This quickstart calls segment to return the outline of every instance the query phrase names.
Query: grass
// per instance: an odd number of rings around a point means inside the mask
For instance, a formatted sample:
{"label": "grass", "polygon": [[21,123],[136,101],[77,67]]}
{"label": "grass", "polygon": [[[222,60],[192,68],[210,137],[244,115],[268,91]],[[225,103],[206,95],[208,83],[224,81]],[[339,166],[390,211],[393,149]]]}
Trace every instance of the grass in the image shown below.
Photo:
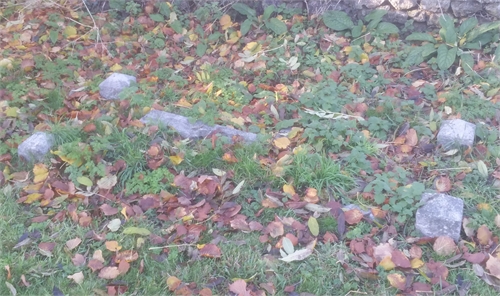
{"label": "grass", "polygon": [[[128,13],[148,20],[130,24],[130,18],[107,17],[105,24],[85,11],[76,11],[83,26],[74,23],[75,15],[48,8],[36,16],[26,9],[25,22],[35,31],[41,21],[48,24],[29,54],[13,45],[24,35],[17,31],[1,40],[2,54],[10,59],[0,61],[0,171],[0,267],[0,295],[11,295],[7,281],[22,295],[71,294],[104,294],[118,285],[129,295],[168,295],[182,293],[172,287],[173,276],[194,294],[207,287],[215,295],[229,295],[232,283],[243,278],[249,290],[287,296],[289,291],[319,295],[396,295],[407,292],[394,288],[386,277],[391,274],[413,274],[415,282],[428,282],[417,270],[390,270],[364,263],[370,251],[363,252],[364,257],[352,250],[354,241],[362,241],[375,247],[390,240],[402,252],[409,252],[408,237],[417,235],[413,218],[422,189],[432,190],[435,177],[449,177],[452,187],[447,193],[463,198],[471,228],[487,225],[496,241],[499,234],[494,220],[500,212],[496,179],[500,143],[495,114],[499,112],[499,77],[455,72],[456,63],[442,70],[436,56],[412,63],[417,46],[399,39],[397,34],[384,32],[375,22],[366,38],[376,38],[363,44],[364,38],[351,38],[355,30],[334,31],[318,18],[301,21],[301,16],[281,7],[270,13],[262,24],[247,10],[240,14],[259,28],[239,37],[244,20],[235,19],[236,9],[224,11],[210,3],[190,17],[163,3],[154,8],[155,14],[145,14],[140,6],[128,5]],[[226,138],[187,140],[168,128],[142,125],[139,120],[152,106],[211,124],[228,125],[260,135],[256,144],[234,143]],[[477,124],[475,146],[447,154],[438,147],[430,152],[419,149],[420,141],[426,137],[433,144],[440,121],[459,117]],[[18,159],[16,147],[36,129],[53,133],[56,142],[43,164],[26,163]],[[470,295],[496,295],[495,291],[475,275],[471,263],[450,264],[447,282],[460,286],[470,284]],[[100,100],[98,85],[109,71],[136,75],[139,81],[116,101]],[[321,208],[334,202],[359,205],[364,209],[388,209],[388,215],[374,223],[364,219],[345,225],[339,213]],[[137,252],[138,260],[131,260],[129,271],[109,280],[87,266],[97,250],[103,252],[104,266],[114,268],[116,256],[125,251]],[[294,249],[302,249],[314,240],[316,244],[309,258],[289,263],[279,260],[284,235],[299,240]],[[486,54],[494,50],[488,42],[477,54],[486,62],[473,65],[478,73],[497,64]],[[446,261],[450,256],[436,256],[431,244],[423,245],[422,261]],[[318,190],[317,212],[304,206],[309,187]],[[475,237],[462,239],[471,252],[484,252],[488,247],[480,245]],[[213,245],[220,249],[220,257],[202,256],[202,248]],[[239,230],[237,223],[261,223],[263,230]],[[111,36],[117,40],[95,40],[94,21],[98,22],[104,38]],[[228,12],[233,24],[223,29],[220,17]],[[324,242],[327,231],[342,239],[336,243]],[[16,6],[10,6],[0,25],[15,15]],[[415,130],[418,144],[409,144],[408,129]],[[68,248],[67,242],[78,237],[83,241],[73,249]],[[106,244],[115,241],[123,249],[111,252]],[[78,283],[67,277],[82,272],[84,280]],[[488,178],[478,169],[480,159],[488,169]],[[77,253],[86,259],[82,266],[73,262]],[[152,234],[126,234],[133,227]],[[50,255],[39,243],[54,243]],[[40,194],[33,202],[22,201],[30,194]],[[276,33],[281,22],[286,22],[284,33]],[[120,220],[118,231],[107,227]],[[318,235],[313,235],[314,221],[318,223]],[[443,288],[435,284],[433,291],[437,293]]]}

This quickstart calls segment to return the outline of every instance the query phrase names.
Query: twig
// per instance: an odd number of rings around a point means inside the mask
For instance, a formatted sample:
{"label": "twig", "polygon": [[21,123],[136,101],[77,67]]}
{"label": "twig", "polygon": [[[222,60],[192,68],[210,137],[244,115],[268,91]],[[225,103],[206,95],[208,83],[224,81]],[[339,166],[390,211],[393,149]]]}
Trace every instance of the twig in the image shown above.
{"label": "twig", "polygon": [[181,244],[177,245],[168,245],[160,247],[150,247],[149,250],[159,249],[175,247],[192,246],[196,246],[196,244]]}

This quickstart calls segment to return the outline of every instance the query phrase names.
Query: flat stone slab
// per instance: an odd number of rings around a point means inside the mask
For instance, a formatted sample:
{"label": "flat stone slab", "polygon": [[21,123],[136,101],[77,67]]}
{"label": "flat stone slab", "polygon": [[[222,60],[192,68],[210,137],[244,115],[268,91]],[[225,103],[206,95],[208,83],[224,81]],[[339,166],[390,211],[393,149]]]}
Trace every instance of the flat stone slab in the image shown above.
{"label": "flat stone slab", "polygon": [[187,117],[163,111],[156,110],[152,110],[139,120],[148,124],[155,124],[160,123],[174,129],[184,138],[202,138],[207,137],[214,132],[227,136],[231,138],[234,136],[240,136],[247,142],[253,142],[257,140],[257,134],[241,131],[230,127],[218,125],[210,126],[198,121],[191,123]]}
{"label": "flat stone slab", "polygon": [[18,146],[18,153],[19,157],[24,159],[28,161],[42,161],[49,151],[51,147],[54,143],[54,139],[53,135],[43,132],[37,132],[32,135],[24,141]]}
{"label": "flat stone slab", "polygon": [[431,237],[448,236],[457,241],[459,241],[463,215],[463,208],[464,204],[462,199],[444,194],[434,193],[424,193],[422,196],[422,201],[425,204],[416,211],[416,229],[421,232],[424,236]]}
{"label": "flat stone slab", "polygon": [[118,73],[113,73],[107,78],[99,84],[100,94],[105,100],[112,100],[119,99],[119,95],[121,91],[130,86],[132,82],[137,82],[136,77],[129,75]]}
{"label": "flat stone slab", "polygon": [[472,146],[474,142],[475,133],[476,125],[460,119],[454,119],[452,120],[445,120],[443,121],[437,136],[437,142],[442,145],[446,149],[448,149],[463,145],[466,146]]}

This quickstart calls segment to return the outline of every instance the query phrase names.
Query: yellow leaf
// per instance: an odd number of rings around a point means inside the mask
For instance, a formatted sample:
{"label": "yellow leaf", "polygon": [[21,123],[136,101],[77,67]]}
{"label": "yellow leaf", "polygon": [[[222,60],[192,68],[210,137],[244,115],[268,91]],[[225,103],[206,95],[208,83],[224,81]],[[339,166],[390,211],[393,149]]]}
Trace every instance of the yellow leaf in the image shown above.
{"label": "yellow leaf", "polygon": [[175,106],[187,108],[191,108],[192,106],[192,104],[188,102],[185,98],[186,97],[182,97],[180,100],[175,103]]}
{"label": "yellow leaf", "polygon": [[105,244],[106,249],[108,249],[110,251],[118,251],[123,247],[119,246],[119,245],[117,241],[106,241]]}
{"label": "yellow leaf", "polygon": [[425,264],[424,263],[421,259],[415,258],[413,259],[412,259],[410,263],[411,263],[411,267],[414,269],[416,269],[421,267]]}
{"label": "yellow leaf", "polygon": [[64,31],[64,35],[67,37],[71,37],[77,35],[77,29],[75,27],[71,26],[66,26],[65,30]]}
{"label": "yellow leaf", "polygon": [[393,273],[395,274],[391,274],[387,275],[387,278],[392,286],[398,289],[402,290],[405,288],[406,284],[406,277],[398,273]]}
{"label": "yellow leaf", "polygon": [[226,42],[229,44],[233,44],[237,43],[239,39],[241,36],[241,32],[239,31],[234,31],[236,32],[232,32],[229,36],[229,38]]}
{"label": "yellow leaf", "polygon": [[363,52],[360,56],[361,62],[362,63],[368,62],[369,60],[368,54],[367,54]]}
{"label": "yellow leaf", "polygon": [[30,204],[38,200],[42,197],[42,194],[38,193],[33,193],[28,195],[26,201],[25,199],[24,203],[29,204]]}
{"label": "yellow leaf", "polygon": [[33,167],[33,172],[35,176],[33,182],[35,183],[39,183],[45,181],[48,176],[48,171],[47,167],[43,164],[39,163],[40,164],[35,164],[34,169]]}
{"label": "yellow leaf", "polygon": [[120,212],[125,218],[125,220],[128,220],[128,217],[126,211],[126,207],[123,207],[121,211]]}
{"label": "yellow leaf", "polygon": [[18,115],[18,113],[17,113],[19,109],[16,107],[8,107],[5,112],[6,116],[8,117],[12,117],[16,118]]}
{"label": "yellow leaf", "polygon": [[275,138],[274,142],[273,142],[276,147],[281,149],[285,149],[289,146],[291,142],[290,141],[287,137],[281,137],[276,139]]}
{"label": "yellow leaf", "polygon": [[231,118],[231,120],[230,121],[241,126],[245,126],[244,125],[245,120],[241,117],[236,117],[238,118]]}
{"label": "yellow leaf", "polygon": [[183,158],[177,155],[173,155],[175,156],[169,156],[169,158],[174,165],[179,165],[181,162],[182,164]]}
{"label": "yellow leaf", "polygon": [[286,185],[283,185],[283,192],[287,193],[291,195],[295,195],[296,193],[293,186],[288,184],[284,184]]}
{"label": "yellow leaf", "polygon": [[290,139],[292,139],[296,137],[298,133],[303,131],[303,128],[297,127],[292,127],[291,131],[288,133],[287,137]]}
{"label": "yellow leaf", "polygon": [[222,16],[219,21],[221,26],[223,30],[226,30],[233,25],[232,20],[231,22],[231,17],[227,14],[226,14]]}
{"label": "yellow leaf", "polygon": [[247,43],[245,47],[244,46],[243,51],[249,51],[253,54],[254,54],[260,51],[262,47],[259,43],[253,41],[248,43]]}
{"label": "yellow leaf", "polygon": [[378,265],[382,267],[387,271],[391,270],[395,268],[395,264],[392,261],[391,256],[386,256]]}
{"label": "yellow leaf", "polygon": [[111,71],[116,72],[121,70],[122,68],[123,67],[118,64],[114,64],[110,69]]}

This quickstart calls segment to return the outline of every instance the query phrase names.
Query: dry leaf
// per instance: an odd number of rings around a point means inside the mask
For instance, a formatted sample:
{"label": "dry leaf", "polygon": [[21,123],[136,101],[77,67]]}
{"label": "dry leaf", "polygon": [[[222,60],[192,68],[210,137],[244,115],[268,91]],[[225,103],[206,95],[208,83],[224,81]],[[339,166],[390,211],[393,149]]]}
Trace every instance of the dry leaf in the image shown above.
{"label": "dry leaf", "polygon": [[69,250],[73,250],[75,248],[80,244],[82,240],[80,238],[77,238],[70,240],[66,242],[66,246]]}
{"label": "dry leaf", "polygon": [[438,255],[443,256],[448,256],[452,254],[456,251],[457,247],[453,239],[447,236],[439,236],[435,241],[433,247],[433,249]]}
{"label": "dry leaf", "polygon": [[76,273],[72,275],[67,276],[67,278],[72,279],[75,283],[80,284],[83,282],[84,278],[83,272],[79,272],[77,273]]}
{"label": "dry leaf", "polygon": [[98,277],[104,279],[115,279],[120,273],[118,269],[118,267],[105,267],[100,270]]}
{"label": "dry leaf", "polygon": [[492,233],[488,228],[486,225],[483,225],[479,227],[477,231],[477,238],[480,244],[484,246],[489,244],[489,241],[490,243],[492,237]]}
{"label": "dry leaf", "polygon": [[395,274],[391,274],[387,275],[387,279],[388,279],[392,287],[396,288],[400,290],[404,290],[406,286],[406,277],[398,273],[393,273]]}

